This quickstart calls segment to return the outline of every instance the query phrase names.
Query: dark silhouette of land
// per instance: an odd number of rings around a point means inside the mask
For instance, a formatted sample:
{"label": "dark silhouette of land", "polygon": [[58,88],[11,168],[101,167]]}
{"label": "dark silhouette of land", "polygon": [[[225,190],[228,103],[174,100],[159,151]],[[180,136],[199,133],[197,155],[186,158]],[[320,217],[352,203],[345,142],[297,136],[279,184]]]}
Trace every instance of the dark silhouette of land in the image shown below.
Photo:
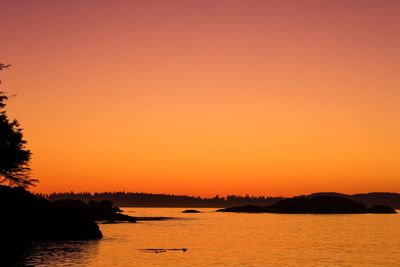
{"label": "dark silhouette of land", "polygon": [[[145,193],[121,192],[83,193],[55,193],[41,196],[50,200],[70,199],[74,199],[88,202],[92,200],[99,201],[106,199],[110,200],[116,205],[120,207],[185,207],[196,208],[205,207],[222,208],[226,207],[250,205],[265,206],[274,204],[286,198],[285,197],[247,196],[241,196],[229,195],[225,197],[216,196],[212,198],[206,198],[183,195],[157,194]],[[310,195],[302,196],[303,197],[324,196],[322,195],[333,196],[341,196],[361,203],[369,207],[375,205],[383,205],[390,206],[396,209],[400,209],[400,194],[394,193],[377,192],[375,193],[370,193],[349,195],[337,193],[315,193]]]}
{"label": "dark silhouette of land", "polygon": [[272,204],[284,198],[281,197],[264,197],[236,196],[232,195],[224,197],[219,197],[218,195],[212,198],[206,198],[182,195],[159,194],[143,193],[119,192],[85,193],[75,193],[72,192],[68,193],[55,193],[47,195],[41,194],[40,196],[53,201],[63,199],[74,199],[88,202],[92,200],[99,201],[106,199],[111,201],[116,205],[120,207],[189,207],[193,208],[198,207],[225,207],[237,205],[245,205],[249,204],[262,205]]}
{"label": "dark silhouette of land", "polygon": [[217,210],[217,212],[235,212],[258,213],[273,213],[296,214],[354,214],[377,213],[397,213],[393,208],[383,205],[377,205],[367,208],[365,205],[348,198],[340,196],[315,196],[311,197],[295,197],[282,200],[272,205],[266,206],[257,206],[251,205],[226,208]]}
{"label": "dark silhouette of land", "polygon": [[36,196],[25,189],[21,187],[0,186],[0,214],[1,218],[0,223],[0,249],[18,248],[29,241],[40,241],[85,240],[102,238],[102,234],[96,222],[106,222],[110,223],[125,222],[135,223],[137,221],[161,220],[172,219],[165,217],[134,217],[122,214],[120,209],[114,206],[112,202],[107,200],[99,201],[90,201],[86,203],[82,201],[68,199],[52,201]]}
{"label": "dark silhouette of land", "polygon": [[200,211],[193,209],[188,209],[190,210],[185,210],[181,212],[183,213],[200,213]]}
{"label": "dark silhouette of land", "polygon": [[98,226],[90,215],[81,209],[66,205],[60,205],[38,197],[32,194],[23,188],[14,187],[0,186],[0,250],[10,257],[19,252],[31,241],[40,241],[45,240],[49,241],[101,239],[102,234]]}

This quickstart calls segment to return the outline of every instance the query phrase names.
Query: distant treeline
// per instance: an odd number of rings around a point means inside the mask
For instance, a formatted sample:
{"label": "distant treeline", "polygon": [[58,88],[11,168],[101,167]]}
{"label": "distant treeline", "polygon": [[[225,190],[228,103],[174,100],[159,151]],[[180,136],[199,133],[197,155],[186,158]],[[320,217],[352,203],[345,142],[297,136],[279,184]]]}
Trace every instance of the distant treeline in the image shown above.
{"label": "distant treeline", "polygon": [[271,205],[283,199],[282,197],[246,196],[241,196],[229,195],[225,197],[216,196],[212,198],[206,198],[182,195],[159,194],[143,193],[121,192],[112,192],[90,193],[86,192],[82,193],[77,193],[72,192],[68,193],[54,193],[47,195],[40,195],[43,197],[53,201],[63,199],[74,199],[81,200],[88,203],[91,200],[101,201],[102,200],[111,200],[116,206],[123,207],[226,207],[242,205]]}
{"label": "distant treeline", "polygon": [[[215,208],[249,205],[255,205],[262,206],[271,205],[285,198],[283,197],[245,196],[228,195],[224,197],[216,196],[212,198],[206,198],[182,195],[160,194],[144,193],[122,192],[112,192],[90,193],[86,192],[82,193],[77,193],[72,192],[68,193],[54,193],[47,195],[40,195],[43,197],[53,201],[63,199],[75,199],[87,202],[91,200],[99,201],[104,200],[111,200],[116,206],[123,207],[217,207]],[[320,195],[330,195],[346,197],[362,203],[368,207],[379,204],[391,206],[396,209],[400,209],[400,194],[396,193],[380,193],[382,192],[349,195],[338,193],[314,193],[305,197]]]}

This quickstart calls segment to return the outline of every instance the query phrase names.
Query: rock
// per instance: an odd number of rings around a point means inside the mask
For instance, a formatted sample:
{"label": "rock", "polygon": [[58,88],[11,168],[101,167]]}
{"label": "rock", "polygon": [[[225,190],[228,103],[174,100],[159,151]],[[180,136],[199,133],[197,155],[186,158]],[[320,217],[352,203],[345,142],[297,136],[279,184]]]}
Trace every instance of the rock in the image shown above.
{"label": "rock", "polygon": [[192,209],[188,209],[190,210],[185,210],[181,212],[183,213],[200,213],[200,211]]}

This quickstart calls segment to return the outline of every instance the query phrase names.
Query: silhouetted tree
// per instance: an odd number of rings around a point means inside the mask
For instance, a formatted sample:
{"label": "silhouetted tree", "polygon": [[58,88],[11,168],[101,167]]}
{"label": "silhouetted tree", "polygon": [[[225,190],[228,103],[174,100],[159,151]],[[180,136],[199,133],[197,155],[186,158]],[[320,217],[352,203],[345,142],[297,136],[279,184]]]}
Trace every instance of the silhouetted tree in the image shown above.
{"label": "silhouetted tree", "polygon": [[[0,91],[0,184],[6,183],[12,186],[17,186],[28,187],[34,184],[38,180],[30,178],[30,169],[29,164],[31,156],[31,152],[25,148],[26,142],[23,138],[22,130],[17,120],[10,120],[7,115],[5,109],[8,96],[2,91]],[[11,65],[0,64],[0,70],[4,70]]]}

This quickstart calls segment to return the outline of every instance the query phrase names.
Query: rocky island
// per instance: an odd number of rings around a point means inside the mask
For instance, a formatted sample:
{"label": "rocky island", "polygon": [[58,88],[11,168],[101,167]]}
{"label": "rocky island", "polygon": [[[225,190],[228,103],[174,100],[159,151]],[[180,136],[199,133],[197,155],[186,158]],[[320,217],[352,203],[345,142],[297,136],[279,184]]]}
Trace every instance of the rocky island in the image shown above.
{"label": "rocky island", "polygon": [[198,210],[193,209],[190,209],[182,211],[182,213],[200,213],[200,211]]}
{"label": "rocky island", "polygon": [[378,213],[386,213],[390,214],[397,213],[393,208],[383,205],[376,205],[368,208],[364,205],[348,198],[336,196],[316,196],[311,198],[303,197],[296,197],[282,200],[272,205],[266,206],[260,206],[250,205],[226,208],[217,210],[217,212],[234,212],[257,213],[272,213],[295,214],[355,214]]}

